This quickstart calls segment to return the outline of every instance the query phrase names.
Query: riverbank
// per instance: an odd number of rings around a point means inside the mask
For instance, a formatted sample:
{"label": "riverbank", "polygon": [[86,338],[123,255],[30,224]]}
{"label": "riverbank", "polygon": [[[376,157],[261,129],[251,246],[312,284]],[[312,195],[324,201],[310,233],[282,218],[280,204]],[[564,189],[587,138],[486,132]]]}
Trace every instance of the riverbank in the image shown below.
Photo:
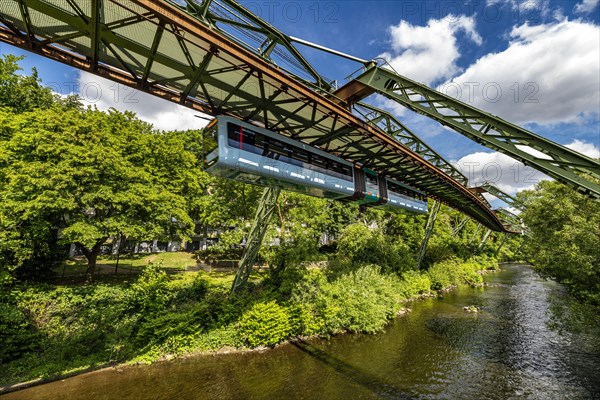
{"label": "riverbank", "polygon": [[269,279],[255,280],[246,293],[228,297],[229,277],[199,272],[170,276],[156,268],[150,267],[134,282],[68,286],[41,284],[22,285],[13,289],[12,310],[15,314],[13,329],[9,348],[14,350],[12,360],[3,363],[0,393],[16,389],[15,382],[26,382],[30,385],[63,378],[67,374],[80,373],[103,367],[155,362],[160,360],[221,351],[246,351],[251,349],[271,347],[294,338],[318,336],[326,338],[346,332],[378,333],[406,305],[406,301],[453,286],[476,285],[483,281],[477,270],[497,268],[495,260],[480,258],[465,262],[455,259],[435,264],[427,272],[407,271],[400,275],[382,273],[379,267],[371,265],[343,271],[312,269],[289,269],[276,285]]}

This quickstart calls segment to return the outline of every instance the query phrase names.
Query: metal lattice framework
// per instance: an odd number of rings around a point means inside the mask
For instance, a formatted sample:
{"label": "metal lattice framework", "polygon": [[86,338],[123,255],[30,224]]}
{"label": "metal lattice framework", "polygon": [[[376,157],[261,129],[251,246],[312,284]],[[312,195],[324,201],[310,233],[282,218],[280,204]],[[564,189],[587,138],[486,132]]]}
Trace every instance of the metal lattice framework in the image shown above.
{"label": "metal lattice framework", "polygon": [[480,144],[508,155],[515,159],[544,173],[583,194],[600,199],[600,185],[587,178],[587,174],[600,180],[600,162],[542,137],[491,114],[487,113],[410,79],[400,75],[390,69],[373,66],[368,68],[359,76],[335,93],[348,103],[356,102],[376,92],[393,100],[413,111],[426,116],[462,134]]}
{"label": "metal lattice framework", "polygon": [[465,186],[468,184],[468,178],[464,175],[449,162],[424,142],[414,133],[391,114],[383,110],[368,104],[359,102],[353,105],[353,110],[364,120],[370,124],[377,127],[394,138],[402,144],[428,161]]}
{"label": "metal lattice framework", "polygon": [[267,187],[264,190],[258,206],[254,221],[249,233],[245,250],[239,263],[239,267],[237,271],[232,285],[231,292],[235,292],[242,288],[246,285],[250,275],[261,245],[276,207],[277,201],[281,191],[279,188]]}
{"label": "metal lattice framework", "polygon": [[[209,2],[207,8],[189,12],[196,2],[179,3],[163,0],[5,0],[0,3],[0,40],[111,80],[212,115],[225,114],[232,115],[309,144],[356,163],[368,166],[381,174],[404,182],[424,191],[431,197],[460,210],[491,229],[500,231],[506,229],[488,204],[447,173],[379,129],[353,114],[332,95],[325,96],[329,85],[308,67],[279,32],[265,24],[254,30],[259,40],[267,40],[261,50],[253,50],[242,40],[233,40],[234,30],[227,31],[216,29],[214,25],[247,26],[260,24],[238,5],[230,1]],[[274,61],[276,56],[299,67],[305,76],[292,75]],[[215,17],[217,5],[233,15],[227,24]]]}

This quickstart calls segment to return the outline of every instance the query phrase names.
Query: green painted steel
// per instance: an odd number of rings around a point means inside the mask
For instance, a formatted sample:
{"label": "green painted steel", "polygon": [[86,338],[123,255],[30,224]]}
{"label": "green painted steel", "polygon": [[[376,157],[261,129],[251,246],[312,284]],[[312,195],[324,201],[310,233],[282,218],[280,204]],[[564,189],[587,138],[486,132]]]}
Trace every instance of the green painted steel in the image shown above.
{"label": "green painted steel", "polygon": [[428,219],[426,224],[424,236],[421,245],[417,258],[417,268],[421,268],[421,266],[427,247],[430,238],[431,238],[437,217],[440,210],[441,204],[439,201],[434,201],[430,209]]}
{"label": "green painted steel", "polygon": [[292,43],[291,37],[285,34],[238,3],[231,0],[205,0],[201,1],[185,0],[185,6],[181,5],[173,0],[169,0],[170,3],[195,16],[200,20],[217,29],[249,50],[272,62],[303,81],[328,92],[333,86],[315,70],[296,48]]}
{"label": "green painted steel", "polygon": [[487,229],[477,249],[478,254],[480,251],[481,253],[481,251],[488,240],[492,232],[490,229]]}
{"label": "green painted steel", "polygon": [[276,207],[277,200],[281,190],[274,187],[269,187],[264,189],[262,196],[259,203],[255,218],[247,239],[246,246],[239,264],[231,290],[232,294],[246,286],[249,277],[253,267],[272,216]]}
{"label": "green painted steel", "polygon": [[459,233],[460,233],[469,220],[471,218],[464,216],[459,222],[453,229],[452,234],[451,236],[454,237]]}
{"label": "green painted steel", "polygon": [[[401,104],[411,110],[435,120],[444,125],[487,147],[505,154],[534,168],[578,191],[596,199],[600,199],[600,185],[587,178],[587,175],[600,180],[600,162],[563,146],[491,114],[480,110],[422,84],[400,75],[386,68],[375,66],[368,69],[354,80],[368,86],[378,93]],[[540,157],[524,150],[523,146],[541,153]]]}
{"label": "green painted steel", "polygon": [[47,0],[5,0],[0,3],[0,41],[7,43],[202,112],[213,115],[227,114],[248,121],[371,169],[384,176],[404,182],[421,190],[431,197],[455,208],[494,230],[504,230],[503,226],[486,202],[471,192],[460,182],[427,159],[431,152],[424,156],[399,143],[374,125],[362,120],[340,104],[332,94],[328,80],[318,75],[291,43],[292,39],[250,13],[232,0],[193,1],[145,0],[65,0],[60,2]]}
{"label": "green painted steel", "polygon": [[471,237],[469,241],[469,245],[472,245],[475,241],[482,227],[483,226],[478,224],[475,231]]}
{"label": "green painted steel", "polygon": [[498,254],[501,249],[504,245],[508,237],[508,235],[507,233],[503,233],[502,236],[502,238],[498,246],[494,251],[495,256],[497,254]]}
{"label": "green painted steel", "polygon": [[484,190],[489,193],[511,206],[516,206],[517,201],[514,197],[502,191],[498,188],[489,182],[486,182],[480,186]]}
{"label": "green painted steel", "polygon": [[420,156],[465,186],[467,186],[468,178],[464,175],[449,162],[435,151],[414,133],[390,113],[369,104],[359,102],[353,105],[353,111],[370,124],[377,127]]}

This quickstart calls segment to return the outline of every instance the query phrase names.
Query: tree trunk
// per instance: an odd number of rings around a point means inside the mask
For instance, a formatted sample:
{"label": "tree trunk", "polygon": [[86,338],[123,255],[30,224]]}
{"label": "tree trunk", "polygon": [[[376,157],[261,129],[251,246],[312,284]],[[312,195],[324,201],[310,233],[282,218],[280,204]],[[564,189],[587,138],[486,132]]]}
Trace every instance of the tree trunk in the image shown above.
{"label": "tree trunk", "polygon": [[94,277],[96,270],[97,258],[99,254],[101,247],[105,242],[108,238],[102,238],[96,242],[94,246],[90,250],[81,243],[76,243],[85,256],[88,262],[86,272],[86,282],[89,283],[93,282]]}

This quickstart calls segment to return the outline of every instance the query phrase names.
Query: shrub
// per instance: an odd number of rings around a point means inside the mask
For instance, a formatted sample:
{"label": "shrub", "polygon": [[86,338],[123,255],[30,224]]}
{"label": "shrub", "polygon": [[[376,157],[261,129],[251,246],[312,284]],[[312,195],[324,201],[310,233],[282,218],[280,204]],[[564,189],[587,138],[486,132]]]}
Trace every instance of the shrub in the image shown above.
{"label": "shrub", "polygon": [[402,280],[400,286],[400,292],[406,299],[414,297],[420,294],[426,293],[431,291],[431,282],[429,277],[427,274],[412,270],[408,270],[402,274]]}
{"label": "shrub", "polygon": [[130,288],[129,304],[131,308],[142,313],[155,312],[164,309],[170,298],[170,293],[168,289],[168,275],[158,267],[160,266],[155,264],[150,264],[144,270],[136,282]]}
{"label": "shrub", "polygon": [[399,303],[399,298],[397,294],[397,289],[394,279],[381,274],[379,267],[375,266],[364,266],[353,272],[343,275],[331,284],[331,295],[337,307],[336,320],[329,320],[329,326],[335,329],[339,327],[356,332],[374,333],[382,330],[387,322],[395,313]]}
{"label": "shrub", "polygon": [[30,325],[24,313],[18,307],[13,304],[0,303],[0,343],[3,343],[0,347],[0,364],[5,363],[18,358],[23,354],[35,348],[35,344],[39,339],[35,331]]}
{"label": "shrub", "polygon": [[240,334],[251,347],[263,346],[272,346],[285,340],[290,334],[292,330],[289,313],[285,308],[280,306],[274,301],[258,303],[245,313],[239,323]]}
{"label": "shrub", "polygon": [[338,252],[337,256],[342,259],[347,259],[356,265],[378,264],[385,271],[401,271],[406,270],[409,266],[414,264],[414,260],[407,245],[403,243],[394,243],[387,238],[380,229],[371,229],[361,223],[356,223],[346,227],[342,232],[338,242]]}

